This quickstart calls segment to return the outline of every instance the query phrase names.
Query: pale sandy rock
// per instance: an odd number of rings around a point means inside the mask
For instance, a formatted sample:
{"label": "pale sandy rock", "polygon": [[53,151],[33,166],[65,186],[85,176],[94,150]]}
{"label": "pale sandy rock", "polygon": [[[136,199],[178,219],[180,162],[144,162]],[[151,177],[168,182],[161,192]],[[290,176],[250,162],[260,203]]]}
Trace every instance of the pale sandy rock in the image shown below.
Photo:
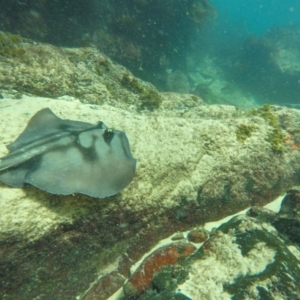
{"label": "pale sandy rock", "polygon": [[[21,234],[31,238],[41,235],[62,222],[71,222],[92,207],[102,207],[104,214],[113,211],[129,211],[133,214],[139,214],[141,220],[150,220],[153,213],[156,215],[177,207],[183,201],[199,207],[199,212],[208,212],[213,205],[215,211],[226,205],[226,211],[248,207],[252,202],[253,193],[264,193],[273,187],[284,186],[292,179],[297,168],[296,163],[300,161],[299,151],[288,150],[282,156],[274,153],[271,145],[267,140],[267,135],[272,129],[265,120],[257,116],[249,116],[231,106],[197,106],[188,117],[177,115],[177,110],[162,110],[158,112],[140,114],[105,105],[101,106],[83,104],[74,98],[68,97],[58,100],[37,97],[33,98],[23,96],[22,100],[3,99],[0,103],[0,157],[7,153],[5,145],[11,143],[22,131],[31,117],[40,109],[48,107],[61,118],[78,120],[95,123],[101,120],[109,127],[125,131],[128,137],[133,155],[138,160],[136,176],[131,184],[118,195],[105,199],[95,199],[80,195],[64,197],[49,195],[34,188],[13,189],[1,184],[0,191],[2,198],[0,217],[2,234]],[[237,139],[236,130],[240,124],[255,126],[252,135],[242,143]],[[294,115],[299,116],[299,112],[293,111]]]}

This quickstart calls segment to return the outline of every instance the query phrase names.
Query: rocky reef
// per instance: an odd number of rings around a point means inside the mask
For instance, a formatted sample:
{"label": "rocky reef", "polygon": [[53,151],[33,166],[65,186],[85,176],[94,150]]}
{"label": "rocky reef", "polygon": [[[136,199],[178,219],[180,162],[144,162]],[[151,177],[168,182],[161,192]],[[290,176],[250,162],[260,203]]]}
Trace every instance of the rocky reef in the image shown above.
{"label": "rocky reef", "polygon": [[[192,297],[193,293],[209,293],[201,287],[197,290],[190,288],[205,278],[194,270],[204,268],[209,260],[226,270],[225,258],[236,267],[221,280],[217,291],[226,296],[236,294],[239,286],[245,286],[252,297],[270,294],[269,288],[280,295],[281,286],[286,285],[284,292],[292,298],[298,291],[297,239],[293,240],[283,224],[297,224],[297,213],[292,212],[293,208],[283,209],[278,219],[268,219],[256,209],[256,215],[236,218],[214,231],[202,228],[206,222],[214,221],[251,206],[261,207],[299,182],[300,144],[299,128],[300,122],[300,110],[283,107],[267,105],[245,111],[235,106],[223,105],[208,105],[197,96],[186,94],[160,93],[151,85],[135,77],[125,68],[113,62],[101,52],[90,48],[70,49],[41,44],[2,32],[0,71],[0,157],[7,153],[6,146],[20,134],[34,113],[47,106],[61,118],[96,123],[101,120],[110,127],[125,131],[133,154],[138,160],[136,176],[131,184],[118,195],[103,199],[97,199],[81,195],[61,196],[49,194],[29,186],[17,190],[0,183],[1,208],[0,213],[0,262],[0,291],[4,299],[47,299],[52,298],[107,299],[119,290],[128,278],[130,283],[122,297],[142,297],[150,299],[160,293],[183,294],[179,297]],[[147,285],[136,288],[130,268],[148,254],[153,262],[147,264],[147,270],[156,270],[158,277],[147,277]],[[163,250],[165,254],[149,252],[158,242],[177,233],[176,241]],[[291,278],[286,278],[279,272],[285,264]],[[285,201],[292,204],[298,199],[297,192],[292,192],[293,201]],[[280,234],[289,236],[289,242],[284,244]],[[224,252],[217,248],[217,244],[224,245]],[[155,265],[155,257],[159,257],[159,264]],[[296,232],[297,225],[291,227]]]}
{"label": "rocky reef", "polygon": [[205,25],[205,21],[216,14],[208,0],[189,0],[185,1],[177,0],[153,1],[137,0],[130,0],[126,1],[112,0],[97,1],[93,0],[66,0],[62,3],[42,1],[25,0],[21,2],[15,1],[10,2],[0,11],[0,26],[1,30],[12,32],[37,41],[65,47],[91,46],[96,47],[110,57],[129,68],[132,72],[149,81],[158,83],[163,79],[167,68],[183,70],[186,66],[186,54],[192,46],[191,37],[199,32]]}
{"label": "rocky reef", "polygon": [[[113,64],[111,60],[102,53],[92,48],[68,49],[70,48],[58,48],[51,45],[39,44],[12,34],[0,32],[0,54],[1,58],[0,67],[0,92],[13,94],[15,98],[20,98],[24,92],[32,95],[56,97],[64,95],[70,95],[78,98],[83,102],[99,104],[105,103],[120,107],[128,107],[153,110],[159,107],[162,101],[162,97],[153,85],[143,82],[135,77],[127,70],[122,66]],[[123,98],[123,102],[118,100]]]}
{"label": "rocky reef", "polygon": [[[152,280],[145,292],[136,299],[240,299],[270,299],[283,298],[298,299],[300,290],[299,281],[299,248],[289,240],[286,235],[282,235],[270,224],[279,223],[281,212],[277,215],[268,209],[254,208],[243,215],[234,217],[211,232],[208,239],[191,255],[186,255],[184,260],[180,260],[180,265],[175,267],[171,264],[153,275]],[[127,291],[127,285],[131,284],[131,278],[137,276],[135,272],[124,286],[125,298],[130,300],[132,296],[139,295],[136,290]],[[280,211],[292,208],[287,203],[292,195],[287,195]],[[149,263],[150,258],[147,258],[144,264]],[[285,230],[290,233],[293,231]],[[160,251],[164,251],[163,247]]]}

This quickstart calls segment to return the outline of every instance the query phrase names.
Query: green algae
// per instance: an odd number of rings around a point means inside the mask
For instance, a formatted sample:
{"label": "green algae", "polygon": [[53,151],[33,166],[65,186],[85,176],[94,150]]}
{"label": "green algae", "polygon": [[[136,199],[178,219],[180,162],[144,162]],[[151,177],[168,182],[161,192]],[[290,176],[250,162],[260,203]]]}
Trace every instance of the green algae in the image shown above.
{"label": "green algae", "polygon": [[160,106],[162,102],[162,98],[159,94],[159,93],[154,90],[147,90],[149,91],[145,91],[145,93],[140,96],[141,104],[141,109],[147,109],[151,110],[158,109]]}
{"label": "green algae", "polygon": [[282,154],[284,151],[284,147],[283,143],[284,143],[285,136],[281,129],[279,128],[274,128],[268,135],[266,140],[272,145],[273,151],[279,154]]}
{"label": "green algae", "polygon": [[95,65],[95,70],[97,74],[97,75],[101,76],[106,73],[110,71],[111,67],[111,65],[108,59],[104,59],[100,61],[99,62],[99,63]]}
{"label": "green algae", "polygon": [[122,75],[121,83],[127,88],[128,88],[137,93],[143,93],[144,91],[144,87],[143,87],[138,79],[134,77],[127,73],[126,73]]}
{"label": "green algae", "polygon": [[274,152],[278,154],[282,154],[284,151],[284,142],[285,136],[281,128],[277,117],[272,111],[272,106],[267,104],[266,104],[261,107],[260,108],[251,110],[249,113],[250,116],[257,116],[261,117],[267,122],[269,126],[273,128],[271,132],[267,134],[266,141],[270,143]]}
{"label": "green algae", "polygon": [[0,55],[16,57],[20,57],[24,55],[26,53],[25,49],[21,46],[22,39],[19,35],[15,35],[5,32],[0,32]]}
{"label": "green algae", "polygon": [[134,77],[127,73],[125,73],[122,77],[121,82],[124,87],[139,95],[139,99],[141,103],[140,106],[141,109],[145,109],[154,110],[159,108],[162,102],[162,97],[159,93],[159,92],[154,89],[144,87],[138,79]]}
{"label": "green algae", "polygon": [[240,124],[236,130],[236,136],[239,141],[243,143],[245,142],[247,138],[251,137],[252,134],[256,127],[252,125]]}
{"label": "green algae", "polygon": [[256,109],[254,109],[250,111],[250,115],[257,116],[259,116],[265,119],[271,127],[275,127],[274,128],[279,126],[278,119],[272,112],[272,106],[268,104],[266,104]]}

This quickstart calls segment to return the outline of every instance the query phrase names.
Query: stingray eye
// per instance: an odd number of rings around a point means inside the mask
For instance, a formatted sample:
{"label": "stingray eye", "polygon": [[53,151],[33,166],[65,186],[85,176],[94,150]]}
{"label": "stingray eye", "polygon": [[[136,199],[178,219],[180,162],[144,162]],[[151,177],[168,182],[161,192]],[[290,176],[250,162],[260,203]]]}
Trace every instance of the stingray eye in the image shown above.
{"label": "stingray eye", "polygon": [[105,142],[109,144],[111,141],[114,135],[114,133],[113,129],[106,129],[104,132],[103,137],[105,141]]}
{"label": "stingray eye", "polygon": [[104,126],[103,127],[104,123],[101,121],[100,120],[97,124],[97,127],[102,129]]}

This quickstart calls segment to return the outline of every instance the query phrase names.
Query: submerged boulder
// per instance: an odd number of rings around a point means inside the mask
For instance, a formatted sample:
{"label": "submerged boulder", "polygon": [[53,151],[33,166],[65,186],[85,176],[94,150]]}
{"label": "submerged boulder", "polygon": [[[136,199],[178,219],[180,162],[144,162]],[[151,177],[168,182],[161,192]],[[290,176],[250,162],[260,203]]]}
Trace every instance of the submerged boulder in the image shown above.
{"label": "submerged boulder", "polygon": [[[0,157],[7,153],[6,145],[12,142],[24,129],[34,113],[48,106],[60,118],[96,123],[101,120],[111,128],[116,128],[126,132],[133,156],[138,159],[136,176],[128,187],[113,197],[98,199],[82,195],[61,196],[48,194],[33,187],[15,189],[0,183],[0,196],[1,200],[0,221],[1,227],[0,242],[2,246],[0,255],[1,265],[1,289],[8,299],[30,299],[38,297],[45,300],[48,295],[58,298],[90,297],[88,291],[91,283],[97,283],[93,292],[102,294],[105,299],[119,288],[130,273],[130,265],[139,259],[161,239],[175,232],[189,229],[236,212],[252,205],[259,206],[269,202],[298,181],[300,160],[299,143],[300,112],[296,110],[266,105],[247,112],[232,106],[218,105],[206,106],[198,97],[170,93],[160,94],[161,102],[159,108],[138,110],[124,104],[111,106],[120,100],[111,96],[112,101],[102,105],[84,104],[75,98],[66,96],[55,99],[22,95],[19,99],[12,99],[6,90],[0,104]],[[227,288],[227,293],[231,293],[235,286]],[[56,286],[58,281],[62,283],[60,287]],[[159,279],[156,283],[161,286]]]}
{"label": "submerged boulder", "polygon": [[[177,231],[185,230],[222,217],[253,205],[262,205],[269,202],[298,180],[300,158],[298,128],[300,121],[300,111],[279,107],[263,106],[249,112],[244,112],[232,106],[209,106],[202,104],[188,108],[176,105],[186,97],[173,94],[165,94],[161,109],[154,111],[136,112],[106,105],[83,104],[72,97],[54,99],[24,96],[20,99],[5,98],[1,100],[0,134],[2,143],[0,150],[1,157],[7,153],[5,146],[14,140],[22,131],[33,114],[44,107],[52,109],[59,117],[95,123],[102,119],[109,127],[117,128],[126,132],[133,154],[138,160],[136,176],[130,185],[120,193],[113,197],[98,199],[82,195],[65,196],[51,195],[31,187],[16,189],[0,184],[1,206],[0,216],[1,228],[1,242],[4,246],[1,254],[3,291],[8,295],[6,299],[16,299],[21,295],[27,299],[40,295],[40,284],[36,276],[58,297],[67,295],[71,297],[82,294],[95,279],[102,276],[112,283],[112,289],[105,289],[105,296],[114,292],[129,274],[130,265],[137,260],[159,240]],[[229,294],[236,288],[231,280],[223,282]],[[227,234],[221,231],[215,238],[228,239]],[[57,277],[64,282],[60,289],[56,287]],[[277,252],[268,248],[267,253],[272,252],[273,257]],[[263,239],[259,247],[267,243]],[[15,268],[9,268],[13,261]],[[110,273],[117,268],[118,273]]]}
{"label": "submerged boulder", "polygon": [[[191,299],[195,300],[206,299],[269,299],[286,298],[297,299],[300,291],[299,279],[300,269],[299,250],[286,242],[270,224],[259,221],[253,218],[242,215],[233,218],[213,231],[207,241],[185,261],[180,271],[170,266],[162,271],[156,273],[148,289],[139,299],[180,299]],[[171,278],[173,284],[168,284]],[[160,285],[156,284],[159,279]]]}

